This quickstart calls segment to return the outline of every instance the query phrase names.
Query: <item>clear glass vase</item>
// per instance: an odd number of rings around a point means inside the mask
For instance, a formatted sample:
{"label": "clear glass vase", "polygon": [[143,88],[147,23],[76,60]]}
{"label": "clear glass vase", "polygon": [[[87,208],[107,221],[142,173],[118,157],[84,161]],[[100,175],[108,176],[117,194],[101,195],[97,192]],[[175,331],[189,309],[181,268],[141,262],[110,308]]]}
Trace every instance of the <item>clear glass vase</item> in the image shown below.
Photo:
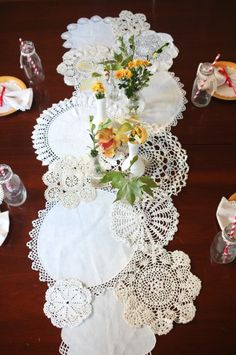
{"label": "clear glass vase", "polygon": [[31,85],[36,85],[42,82],[45,78],[45,76],[40,57],[39,56],[36,52],[35,47],[33,42],[29,41],[23,41],[20,46],[20,65],[23,70],[24,68],[24,70],[26,77]]}
{"label": "clear glass vase", "polygon": [[0,164],[0,183],[2,187],[4,195],[4,201],[9,205],[14,206],[16,207],[21,205],[25,202],[27,195],[26,189],[24,185],[18,175],[14,174],[12,170],[8,165],[4,164]]}
{"label": "clear glass vase", "polygon": [[145,102],[143,97],[141,93],[139,92],[135,92],[129,99],[128,107],[129,115],[132,116],[137,116],[137,115],[142,113],[144,109],[145,105]]}

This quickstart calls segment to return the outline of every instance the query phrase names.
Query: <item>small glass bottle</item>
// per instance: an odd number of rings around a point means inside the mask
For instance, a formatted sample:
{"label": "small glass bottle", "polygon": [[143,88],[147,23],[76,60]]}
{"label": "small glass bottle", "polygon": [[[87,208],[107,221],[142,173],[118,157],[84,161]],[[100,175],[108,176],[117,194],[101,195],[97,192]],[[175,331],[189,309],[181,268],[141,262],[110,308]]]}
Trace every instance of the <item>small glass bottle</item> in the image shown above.
{"label": "small glass bottle", "polygon": [[21,205],[25,202],[27,195],[26,189],[18,175],[14,174],[12,170],[8,165],[4,164],[0,164],[0,183],[3,189],[4,197],[4,201],[9,205],[14,206],[16,207]]}
{"label": "small glass bottle", "polygon": [[214,68],[211,63],[200,63],[195,80],[193,84],[191,100],[193,104],[197,107],[205,107],[210,103],[212,95],[216,89],[217,85],[216,79],[214,73]]}
{"label": "small glass bottle", "polygon": [[233,224],[229,224],[228,226],[224,228],[224,230],[217,233],[211,245],[210,252],[211,260],[216,263],[225,264],[232,262],[236,257],[236,229],[234,225]]}
{"label": "small glass bottle", "polygon": [[30,41],[22,41],[20,45],[20,52],[21,50],[20,59],[20,67],[23,69],[28,80],[32,85],[38,84],[44,80],[45,76],[40,58],[36,52],[35,49],[34,43]]}

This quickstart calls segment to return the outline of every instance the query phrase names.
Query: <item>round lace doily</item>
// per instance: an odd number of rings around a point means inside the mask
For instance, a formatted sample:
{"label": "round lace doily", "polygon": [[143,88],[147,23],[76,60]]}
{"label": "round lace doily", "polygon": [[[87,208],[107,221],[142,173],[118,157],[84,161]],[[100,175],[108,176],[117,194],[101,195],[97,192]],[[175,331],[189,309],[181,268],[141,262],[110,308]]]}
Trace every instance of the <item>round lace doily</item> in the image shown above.
{"label": "round lace doily", "polygon": [[[174,57],[175,59],[179,52],[177,48],[173,43],[173,38],[169,34],[165,33],[158,33],[151,30],[147,30],[140,33],[139,35],[135,36],[135,50],[134,57],[137,58],[145,59],[149,58],[153,66],[150,68],[153,72],[158,69],[164,70],[168,70],[172,66]],[[169,43],[168,47],[164,48],[162,53],[158,54],[157,58],[153,59],[153,52],[168,42]],[[124,41],[128,49],[129,47],[129,43],[128,41],[130,36],[127,33],[124,37]],[[119,53],[119,43],[116,43],[114,49],[115,51]]]}
{"label": "round lace doily", "polygon": [[104,73],[102,61],[112,59],[112,54],[110,50],[104,46],[94,45],[92,46],[87,46],[82,49],[73,49],[67,52],[63,56],[63,61],[57,67],[57,73],[64,75],[64,81],[67,85],[74,86],[79,86],[81,82],[85,79],[90,78],[93,72],[96,72],[102,74]]}
{"label": "round lace doily", "polygon": [[128,265],[117,283],[114,287],[115,293],[118,298],[124,305],[124,317],[128,323],[132,326],[138,327],[144,325],[149,325],[155,333],[159,335],[166,334],[173,328],[173,321],[179,323],[186,323],[192,320],[195,315],[195,307],[192,302],[199,294],[201,286],[201,281],[194,275],[190,271],[190,259],[186,254],[180,251],[168,252],[164,249],[156,248],[146,248],[146,250],[140,251],[132,260]]}
{"label": "round lace doily", "polygon": [[157,243],[161,246],[167,245],[174,235],[177,230],[178,218],[179,214],[174,206],[170,197],[166,193],[159,189],[155,189],[153,198],[147,195],[139,202],[137,202],[132,206],[126,203],[119,201],[113,204],[111,224],[112,236],[131,245],[141,245]]}
{"label": "round lace doily", "polygon": [[96,198],[96,190],[92,183],[92,178],[94,177],[95,173],[94,159],[87,155],[80,159],[77,159],[72,156],[67,156],[57,161],[57,162],[50,166],[49,170],[43,176],[43,181],[48,187],[45,191],[45,197],[48,202],[60,202],[65,208],[76,208],[81,201],[90,202]]}
{"label": "round lace doily", "polygon": [[[172,135],[170,131],[163,131],[155,136],[149,136],[147,142],[139,147],[139,154],[144,160],[146,167],[144,174],[150,176],[158,183],[159,187],[170,195],[177,195],[186,184],[189,168],[187,162],[187,156],[186,152],[182,147],[176,136]],[[102,156],[99,159],[101,167],[106,170],[115,169],[120,170],[127,153],[123,151],[119,151],[117,155],[113,158],[106,158]]]}
{"label": "round lace doily", "polygon": [[53,325],[60,328],[67,327],[73,327],[78,325],[84,320],[89,317],[92,311],[92,296],[90,291],[86,288],[83,285],[79,280],[72,279],[70,280],[59,280],[51,287],[46,291],[46,302],[44,306],[44,311],[47,317],[51,319]]}

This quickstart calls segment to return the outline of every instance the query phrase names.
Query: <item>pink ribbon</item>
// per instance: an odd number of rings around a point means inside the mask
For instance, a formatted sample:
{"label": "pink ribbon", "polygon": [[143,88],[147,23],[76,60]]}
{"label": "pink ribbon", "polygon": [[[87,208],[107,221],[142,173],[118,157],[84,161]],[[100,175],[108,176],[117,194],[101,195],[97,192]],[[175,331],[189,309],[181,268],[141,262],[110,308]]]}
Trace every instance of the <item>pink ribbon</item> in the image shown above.
{"label": "pink ribbon", "polygon": [[230,77],[225,69],[225,67],[224,69],[223,67],[219,69],[219,72],[225,76],[226,80],[226,84],[233,89],[233,90],[236,96],[236,90],[232,83],[232,81]]}

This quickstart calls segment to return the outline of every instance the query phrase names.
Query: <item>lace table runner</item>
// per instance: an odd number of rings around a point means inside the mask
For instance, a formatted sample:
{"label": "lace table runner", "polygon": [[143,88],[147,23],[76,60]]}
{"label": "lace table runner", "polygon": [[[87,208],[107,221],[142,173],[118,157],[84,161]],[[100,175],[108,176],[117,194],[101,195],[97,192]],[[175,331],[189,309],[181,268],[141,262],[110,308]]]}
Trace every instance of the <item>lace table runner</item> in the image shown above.
{"label": "lace table runner", "polygon": [[[110,189],[100,189],[96,183],[96,176],[89,157],[90,138],[88,133],[89,123],[88,117],[96,113],[95,99],[91,92],[77,90],[72,98],[61,101],[43,112],[38,119],[32,137],[37,157],[45,165],[49,165],[48,171],[44,175],[46,207],[33,222],[33,229],[30,233],[31,239],[28,243],[33,269],[39,271],[40,280],[48,283],[44,312],[54,325],[62,329],[62,341],[59,354],[66,355],[113,355],[149,355],[155,345],[155,335],[167,334],[173,328],[173,323],[187,323],[193,319],[196,311],[193,302],[200,292],[201,282],[190,270],[190,258],[181,251],[168,252],[163,248],[172,240],[177,228],[179,216],[170,195],[177,195],[186,183],[188,170],[187,156],[177,138],[171,134],[170,129],[181,118],[187,101],[179,79],[167,72],[178,52],[171,36],[151,31],[144,15],[123,11],[118,18],[100,18],[96,16],[90,19],[79,19],[77,24],[70,24],[67,32],[61,36],[66,40],[64,47],[73,49],[64,55],[63,61],[58,69],[69,85],[73,85],[85,77],[100,55],[104,50],[109,58],[110,48],[116,48],[118,36],[123,35],[125,42],[134,33],[136,46],[136,56],[144,57],[168,40],[170,44],[167,51],[161,53],[158,64],[160,71],[153,76],[148,87],[143,90],[142,94],[145,105],[140,118],[150,134],[148,140],[139,150],[139,155],[144,159],[146,166],[145,174],[150,176],[158,182],[159,188],[155,190],[153,199],[148,196],[130,206],[123,202],[114,202],[114,192]],[[110,119],[116,120],[124,116],[124,100],[107,98],[106,109]],[[119,169],[127,154],[122,148],[114,159],[100,158],[100,164],[105,169]]]}

